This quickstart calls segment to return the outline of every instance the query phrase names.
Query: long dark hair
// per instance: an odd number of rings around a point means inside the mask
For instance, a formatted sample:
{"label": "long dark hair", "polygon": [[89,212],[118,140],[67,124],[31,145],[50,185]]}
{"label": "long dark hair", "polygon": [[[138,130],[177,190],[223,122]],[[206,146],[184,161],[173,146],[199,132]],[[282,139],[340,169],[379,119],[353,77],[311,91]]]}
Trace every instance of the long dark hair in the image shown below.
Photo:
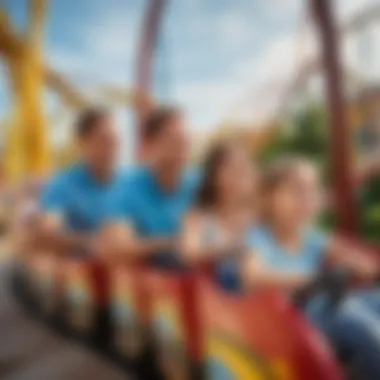
{"label": "long dark hair", "polygon": [[216,178],[220,169],[231,152],[237,147],[237,143],[227,142],[216,144],[210,149],[205,158],[203,165],[202,179],[199,188],[196,199],[196,207],[200,209],[208,209],[216,205],[218,195],[217,192]]}

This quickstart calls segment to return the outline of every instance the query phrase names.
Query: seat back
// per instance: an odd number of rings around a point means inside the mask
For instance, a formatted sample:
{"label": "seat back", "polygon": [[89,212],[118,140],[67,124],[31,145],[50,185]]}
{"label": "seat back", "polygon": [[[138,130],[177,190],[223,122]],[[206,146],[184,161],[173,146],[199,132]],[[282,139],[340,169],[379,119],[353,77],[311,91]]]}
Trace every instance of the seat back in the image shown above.
{"label": "seat back", "polygon": [[65,305],[65,317],[68,325],[79,333],[86,333],[95,327],[97,320],[97,314],[99,309],[107,307],[109,292],[109,280],[108,273],[104,265],[95,259],[87,259],[65,258],[65,265],[64,291]]}
{"label": "seat back", "polygon": [[196,276],[192,274],[183,274],[160,271],[151,271],[148,280],[152,302],[152,322],[154,333],[154,339],[157,350],[160,368],[164,373],[167,379],[190,379],[199,366],[201,361],[201,346],[200,327],[198,310],[196,280]]}
{"label": "seat back", "polygon": [[330,351],[319,335],[315,331],[304,319],[283,297],[273,293],[260,293],[253,295],[239,295],[222,291],[207,277],[203,277],[200,281],[200,309],[203,323],[202,327],[204,338],[203,344],[205,348],[206,378],[216,380],[224,377],[244,380],[249,379],[307,380],[335,380],[342,379],[340,371],[336,364]]}
{"label": "seat back", "polygon": [[149,341],[150,301],[150,297],[146,282],[146,267],[139,265],[127,265],[120,265],[110,270],[111,288],[110,302],[111,308],[112,338],[113,346],[120,355],[128,359],[133,360],[143,355]]}

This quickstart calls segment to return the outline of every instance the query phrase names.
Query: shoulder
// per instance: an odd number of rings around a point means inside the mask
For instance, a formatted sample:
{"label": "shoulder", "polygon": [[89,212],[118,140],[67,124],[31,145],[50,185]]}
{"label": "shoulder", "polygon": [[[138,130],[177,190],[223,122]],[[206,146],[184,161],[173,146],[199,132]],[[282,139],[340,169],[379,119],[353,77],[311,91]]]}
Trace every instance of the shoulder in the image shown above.
{"label": "shoulder", "polygon": [[184,180],[191,184],[198,184],[201,178],[201,170],[195,167],[192,167],[185,170],[184,176]]}
{"label": "shoulder", "polygon": [[111,188],[116,188],[123,185],[126,182],[129,175],[129,168],[118,168],[114,175]]}
{"label": "shoulder", "polygon": [[47,181],[45,183],[43,186],[42,190],[45,191],[51,191],[65,189],[72,181],[75,176],[75,170],[72,166],[56,173]]}
{"label": "shoulder", "polygon": [[190,192],[191,193],[195,192],[199,185],[201,176],[199,170],[198,170],[194,168],[191,168],[186,170],[183,174],[182,179],[182,188]]}
{"label": "shoulder", "polygon": [[270,240],[268,234],[268,233],[265,227],[261,225],[256,225],[258,226],[253,226],[248,230],[247,235],[248,241],[253,248],[255,248],[255,246],[259,246],[264,244],[268,244]]}
{"label": "shoulder", "polygon": [[73,172],[69,169],[65,169],[57,173],[46,182],[42,188],[39,198],[39,202],[43,209],[61,207],[67,202],[70,197],[72,193],[73,176]]}
{"label": "shoulder", "polygon": [[320,229],[316,228],[312,227],[314,228],[309,228],[306,232],[306,243],[309,249],[317,250],[319,251],[323,251],[327,249],[328,243],[330,241],[329,237],[327,233]]}
{"label": "shoulder", "polygon": [[142,170],[138,167],[129,167],[118,171],[117,177],[112,188],[111,195],[112,202],[118,203],[119,201],[125,202],[129,202],[134,193],[138,193],[137,189],[141,187],[142,179]]}
{"label": "shoulder", "polygon": [[140,166],[132,166],[134,167],[129,167],[123,170],[124,171],[120,173],[120,183],[125,186],[129,186],[138,185],[142,183],[147,176],[147,171],[144,167]]}

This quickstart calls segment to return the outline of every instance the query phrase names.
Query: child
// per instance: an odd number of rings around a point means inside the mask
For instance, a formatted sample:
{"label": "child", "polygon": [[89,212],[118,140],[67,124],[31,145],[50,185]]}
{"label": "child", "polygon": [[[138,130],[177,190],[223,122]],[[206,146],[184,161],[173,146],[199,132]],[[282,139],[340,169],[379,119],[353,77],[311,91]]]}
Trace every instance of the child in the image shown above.
{"label": "child", "polygon": [[251,157],[249,153],[241,144],[234,142],[215,145],[208,154],[205,161],[202,181],[200,185],[195,206],[185,219],[183,226],[181,240],[181,249],[182,257],[189,265],[200,264],[215,264],[216,273],[225,287],[233,287],[238,278],[236,268],[236,260],[232,260],[232,256],[238,254],[243,248],[245,234],[254,219],[254,203],[257,180]]}
{"label": "child", "polygon": [[[319,209],[320,203],[320,193],[318,177],[315,169],[311,163],[300,159],[283,159],[269,168],[263,182],[263,218],[261,226],[251,233],[249,245],[253,253],[246,256],[241,267],[241,278],[245,288],[271,287],[289,293],[302,289],[310,283],[326,258],[340,267],[346,267],[363,278],[374,278],[379,269],[371,260],[357,255],[337,238],[326,236],[312,226]],[[334,313],[329,313],[323,296],[310,301],[306,310],[312,321],[327,335],[338,350],[349,352],[354,363],[364,379],[380,379],[380,337],[373,330],[380,329],[379,314],[365,298],[352,295],[347,295]]]}

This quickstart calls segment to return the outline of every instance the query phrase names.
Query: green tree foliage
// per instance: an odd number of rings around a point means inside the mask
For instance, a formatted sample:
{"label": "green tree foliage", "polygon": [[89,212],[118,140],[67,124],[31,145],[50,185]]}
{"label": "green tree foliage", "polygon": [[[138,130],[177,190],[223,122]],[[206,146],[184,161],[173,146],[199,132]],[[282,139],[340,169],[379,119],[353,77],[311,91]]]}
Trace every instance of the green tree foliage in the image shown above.
{"label": "green tree foliage", "polygon": [[287,120],[282,122],[278,127],[274,137],[260,154],[260,158],[264,163],[282,155],[301,155],[313,160],[325,168],[328,143],[328,139],[325,114],[322,106],[315,103],[310,103],[300,110],[292,114]]}
{"label": "green tree foliage", "polygon": [[357,208],[359,229],[360,235],[363,236],[372,243],[380,244],[380,233],[379,235],[380,227],[380,177],[376,177],[366,182],[358,192],[358,204]]}

